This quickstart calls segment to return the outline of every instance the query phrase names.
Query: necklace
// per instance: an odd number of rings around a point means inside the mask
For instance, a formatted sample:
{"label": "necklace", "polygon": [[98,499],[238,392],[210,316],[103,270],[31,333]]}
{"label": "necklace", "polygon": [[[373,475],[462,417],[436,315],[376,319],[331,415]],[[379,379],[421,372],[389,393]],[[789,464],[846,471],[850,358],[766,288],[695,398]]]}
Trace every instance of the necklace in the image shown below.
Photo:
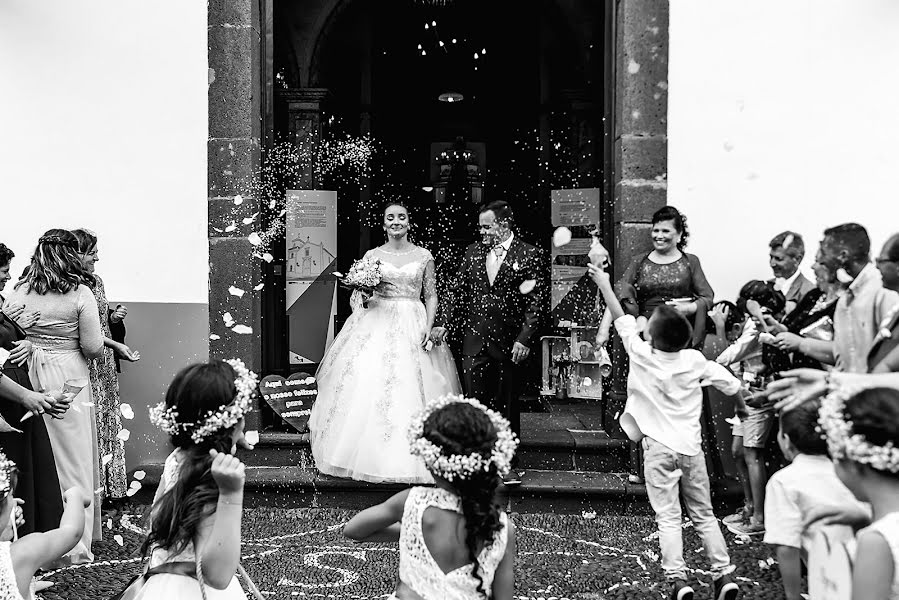
{"label": "necklace", "polygon": [[388,255],[399,256],[404,256],[410,254],[415,251],[415,247],[413,244],[408,251],[402,252],[396,252],[388,250],[382,247],[378,249]]}

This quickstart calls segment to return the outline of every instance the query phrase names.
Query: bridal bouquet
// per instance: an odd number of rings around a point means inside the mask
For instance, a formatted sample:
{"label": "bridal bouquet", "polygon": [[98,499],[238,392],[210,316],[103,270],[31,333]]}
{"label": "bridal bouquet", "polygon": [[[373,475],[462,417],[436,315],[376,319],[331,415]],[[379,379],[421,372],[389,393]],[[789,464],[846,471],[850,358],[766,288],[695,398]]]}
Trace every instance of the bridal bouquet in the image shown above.
{"label": "bridal bouquet", "polygon": [[347,274],[335,272],[334,274],[338,279],[342,285],[354,290],[359,290],[369,294],[381,281],[380,263],[379,259],[361,258],[353,263]]}

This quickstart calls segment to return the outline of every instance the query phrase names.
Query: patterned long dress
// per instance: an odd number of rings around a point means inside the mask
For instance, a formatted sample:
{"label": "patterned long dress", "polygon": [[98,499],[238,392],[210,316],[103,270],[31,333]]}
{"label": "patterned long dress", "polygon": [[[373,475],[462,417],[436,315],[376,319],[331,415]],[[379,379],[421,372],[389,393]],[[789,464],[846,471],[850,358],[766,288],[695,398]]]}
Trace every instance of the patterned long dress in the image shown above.
{"label": "patterned long dress", "polygon": [[[121,498],[126,496],[127,484],[124,443],[117,437],[122,429],[119,386],[113,349],[106,347],[102,357],[89,361],[91,388],[93,392],[93,401],[96,407],[97,431],[99,450],[101,478],[104,484],[105,496],[112,498]],[[108,307],[104,284],[101,278],[95,275],[96,285],[93,291],[98,305],[102,334],[105,338],[111,338]]]}

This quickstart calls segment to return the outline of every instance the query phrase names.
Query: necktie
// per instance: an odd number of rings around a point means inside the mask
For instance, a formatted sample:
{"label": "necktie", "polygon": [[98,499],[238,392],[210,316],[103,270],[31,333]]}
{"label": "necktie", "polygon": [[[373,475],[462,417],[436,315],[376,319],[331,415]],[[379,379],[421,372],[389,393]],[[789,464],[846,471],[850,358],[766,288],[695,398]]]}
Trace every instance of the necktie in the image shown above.
{"label": "necktie", "polygon": [[487,255],[487,272],[490,285],[492,286],[498,273],[502,258],[506,250],[501,246],[497,246]]}

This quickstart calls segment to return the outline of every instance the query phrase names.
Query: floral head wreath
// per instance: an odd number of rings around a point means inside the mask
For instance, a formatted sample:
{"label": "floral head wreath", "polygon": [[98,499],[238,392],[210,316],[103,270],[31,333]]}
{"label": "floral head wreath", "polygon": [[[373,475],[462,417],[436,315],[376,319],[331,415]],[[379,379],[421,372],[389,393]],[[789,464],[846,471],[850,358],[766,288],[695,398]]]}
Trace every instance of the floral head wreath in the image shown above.
{"label": "floral head wreath", "polygon": [[11,474],[16,465],[13,461],[9,460],[5,454],[0,450],[0,498],[4,498],[11,492]]}
{"label": "floral head wreath", "polygon": [[876,470],[899,474],[899,449],[891,441],[882,446],[875,445],[867,441],[864,435],[853,432],[853,423],[846,417],[845,410],[846,402],[860,390],[849,388],[837,388],[822,400],[818,421],[825,435],[830,455],[835,459],[845,459],[868,465]]}
{"label": "floral head wreath", "polygon": [[[474,473],[481,470],[487,471],[492,463],[501,476],[508,474],[511,468],[511,463],[519,441],[510,429],[508,421],[496,412],[489,409],[479,402],[459,395],[446,395],[431,402],[411,422],[408,434],[411,453],[420,457],[431,471],[449,481],[468,478]],[[446,455],[442,449],[424,437],[424,424],[435,411],[454,403],[467,403],[482,410],[490,419],[496,431],[496,440],[488,457],[479,452],[473,452],[467,455]]]}
{"label": "floral head wreath", "polygon": [[189,432],[192,440],[198,444],[211,434],[234,425],[243,417],[250,408],[258,385],[258,376],[247,368],[240,359],[230,359],[225,361],[236,371],[237,377],[234,383],[237,390],[237,394],[233,401],[214,410],[207,412],[205,417],[195,422],[182,422],[178,420],[178,413],[175,406],[166,408],[164,401],[149,409],[151,423],[166,433],[174,436],[181,431]]}

